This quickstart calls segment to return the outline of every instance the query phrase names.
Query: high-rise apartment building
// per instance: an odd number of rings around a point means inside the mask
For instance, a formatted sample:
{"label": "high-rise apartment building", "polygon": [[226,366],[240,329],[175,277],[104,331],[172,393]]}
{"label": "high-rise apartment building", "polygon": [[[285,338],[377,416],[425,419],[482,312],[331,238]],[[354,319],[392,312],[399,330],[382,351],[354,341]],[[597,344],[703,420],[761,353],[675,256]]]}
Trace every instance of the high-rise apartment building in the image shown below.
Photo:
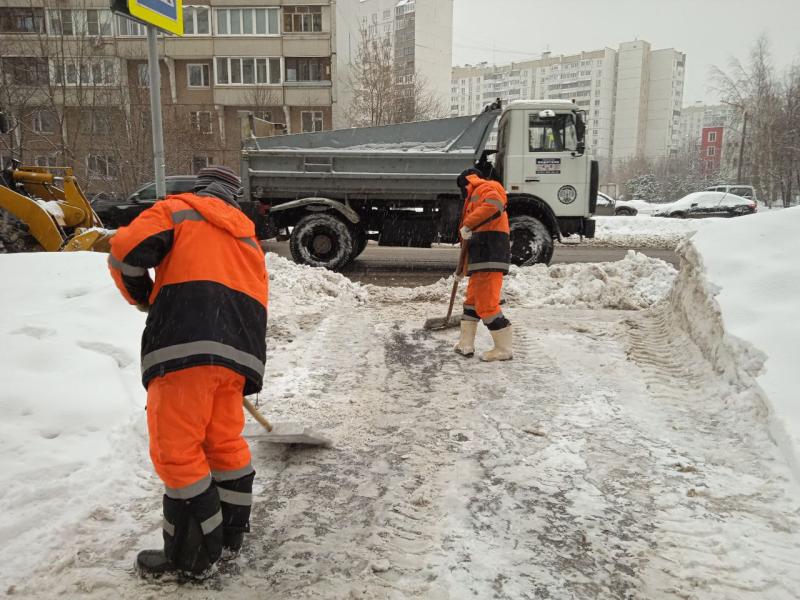
{"label": "high-rise apartment building", "polygon": [[[159,47],[168,174],[193,172],[209,163],[223,163],[239,169],[242,114],[251,111],[294,132],[330,129],[333,125],[335,30],[333,0],[309,0],[288,4],[279,0],[212,0],[184,5],[185,36],[159,36]],[[17,118],[11,146],[0,150],[3,155],[17,154],[30,163],[73,166],[89,190],[119,189],[118,180],[134,168],[132,155],[141,152],[145,167],[150,153],[146,28],[135,22],[109,12],[109,0],[65,0],[55,5],[38,0],[5,0],[0,10],[0,104]],[[153,177],[151,169],[133,178]]]}
{"label": "high-rise apartment building", "polygon": [[434,97],[445,111],[450,103],[450,82],[452,62],[453,0],[336,0],[337,54],[336,58],[337,98],[334,119],[336,128],[350,126],[345,116],[352,99],[351,69],[356,59],[363,32],[370,38],[382,37],[388,39],[391,44],[394,57],[395,78],[399,84],[411,83],[416,79]]}
{"label": "high-rise apartment building", "polygon": [[652,51],[646,42],[623,43],[617,51],[610,48],[577,54],[554,56],[546,52],[540,59],[499,66],[479,65],[454,68],[451,85],[451,115],[475,114],[497,97],[506,102],[528,98],[555,99],[570,99],[587,111],[588,126],[587,143],[590,152],[601,159],[621,161],[638,155],[657,160],[677,150],[681,101],[683,92],[685,55],[673,50]]}

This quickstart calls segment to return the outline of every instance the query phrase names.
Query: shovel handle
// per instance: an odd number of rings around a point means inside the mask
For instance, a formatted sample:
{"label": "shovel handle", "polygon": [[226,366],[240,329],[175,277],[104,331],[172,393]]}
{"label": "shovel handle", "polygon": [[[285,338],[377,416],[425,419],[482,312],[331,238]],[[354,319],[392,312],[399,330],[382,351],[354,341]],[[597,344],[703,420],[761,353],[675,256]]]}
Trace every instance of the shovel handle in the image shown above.
{"label": "shovel handle", "polygon": [[[458,275],[462,274],[466,266],[467,251],[468,241],[462,241],[458,267],[456,273]],[[455,277],[454,281],[447,313],[443,323],[447,323],[449,321],[452,314],[455,299],[457,292],[459,280]]]}
{"label": "shovel handle", "polygon": [[261,424],[268,432],[271,432],[273,428],[271,424],[255,407],[247,398],[243,398],[243,402],[244,406],[257,422]]}

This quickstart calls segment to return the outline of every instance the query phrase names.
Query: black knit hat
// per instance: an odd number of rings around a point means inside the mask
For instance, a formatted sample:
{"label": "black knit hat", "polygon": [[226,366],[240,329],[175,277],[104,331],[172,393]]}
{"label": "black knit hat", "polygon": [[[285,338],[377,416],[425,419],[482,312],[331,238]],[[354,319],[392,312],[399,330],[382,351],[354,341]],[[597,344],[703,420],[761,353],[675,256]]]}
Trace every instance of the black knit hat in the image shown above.
{"label": "black knit hat", "polygon": [[195,189],[200,189],[205,187],[215,180],[222,182],[234,188],[242,188],[241,179],[231,168],[220,165],[213,165],[201,169],[197,175],[197,181]]}

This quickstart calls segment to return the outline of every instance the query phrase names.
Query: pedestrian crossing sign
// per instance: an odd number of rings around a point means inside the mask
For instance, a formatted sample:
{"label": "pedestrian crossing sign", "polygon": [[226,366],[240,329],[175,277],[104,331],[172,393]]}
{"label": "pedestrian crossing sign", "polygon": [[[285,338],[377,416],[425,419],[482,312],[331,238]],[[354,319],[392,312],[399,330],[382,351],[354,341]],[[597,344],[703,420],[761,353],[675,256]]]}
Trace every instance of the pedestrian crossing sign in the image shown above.
{"label": "pedestrian crossing sign", "polygon": [[182,0],[127,0],[128,13],[134,18],[146,24],[152,25],[159,29],[178,36],[182,36],[184,32]]}

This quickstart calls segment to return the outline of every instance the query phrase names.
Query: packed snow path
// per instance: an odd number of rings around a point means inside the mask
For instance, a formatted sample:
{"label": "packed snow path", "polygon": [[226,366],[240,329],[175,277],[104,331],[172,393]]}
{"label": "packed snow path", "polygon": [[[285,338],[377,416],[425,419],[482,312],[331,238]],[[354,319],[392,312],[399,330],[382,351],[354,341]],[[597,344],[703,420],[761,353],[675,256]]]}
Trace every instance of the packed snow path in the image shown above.
{"label": "packed snow path", "polygon": [[[432,333],[420,330],[424,319],[442,312],[441,303],[401,301],[389,290],[363,303],[341,300],[324,313],[308,313],[299,332],[271,323],[271,355],[261,407],[274,421],[301,419],[332,435],[335,449],[293,448],[254,443],[257,484],[252,530],[243,555],[204,585],[151,584],[134,578],[131,566],[137,549],[159,542],[159,487],[152,478],[138,484],[151,489],[130,505],[98,509],[44,568],[6,591],[22,597],[162,598],[179,592],[183,598],[237,597],[252,598],[713,598],[795,599],[800,589],[798,492],[747,391],[723,386],[689,340],[673,327],[665,305],[642,311],[521,308],[510,296],[507,311],[516,326],[515,361],[496,365],[462,358],[450,351],[456,330]],[[482,330],[477,345],[486,350],[490,340]]]}

